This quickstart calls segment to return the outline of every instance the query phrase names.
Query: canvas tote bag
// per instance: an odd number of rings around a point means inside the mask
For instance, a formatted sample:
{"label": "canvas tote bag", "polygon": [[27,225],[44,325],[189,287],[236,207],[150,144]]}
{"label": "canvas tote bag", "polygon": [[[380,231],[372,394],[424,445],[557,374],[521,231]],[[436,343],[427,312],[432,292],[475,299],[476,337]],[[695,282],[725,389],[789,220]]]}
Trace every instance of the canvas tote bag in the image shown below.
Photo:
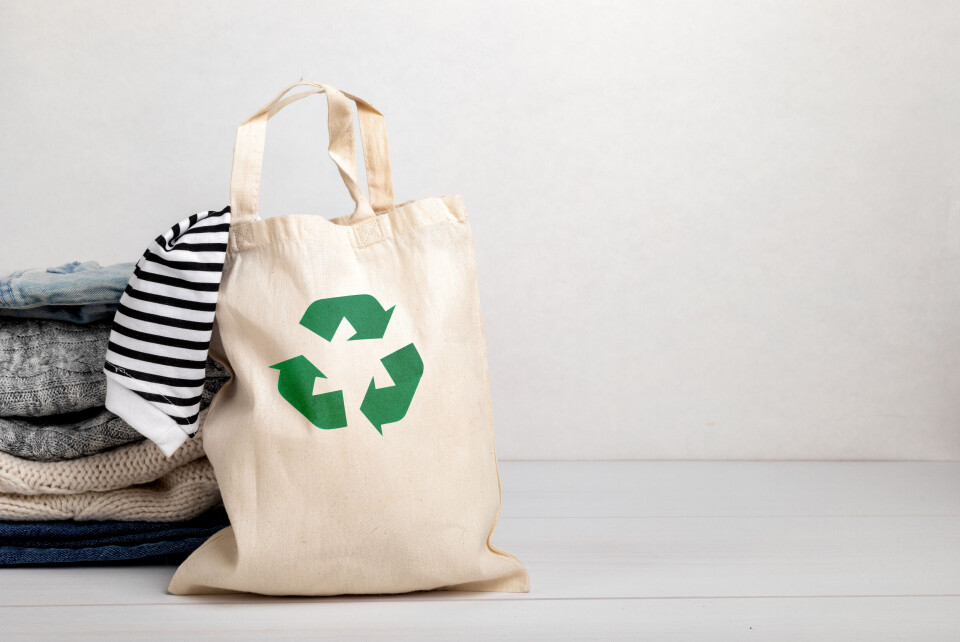
{"label": "canvas tote bag", "polygon": [[[231,525],[213,536],[180,565],[168,588],[174,594],[249,592],[278,595],[317,595],[391,593],[433,589],[528,592],[528,576],[520,561],[490,544],[500,511],[500,487],[495,454],[483,327],[481,323],[473,241],[461,196],[434,197],[395,205],[383,115],[365,102],[321,83],[296,83],[238,127],[230,189],[232,221],[210,353],[234,375],[212,402],[203,430],[205,451],[215,470]],[[314,93],[324,93],[328,103],[329,151],[357,207],[351,215],[330,220],[316,215],[296,214],[258,219],[258,194],[267,120],[286,105]],[[351,100],[357,104],[370,198],[358,187]],[[289,91],[302,84],[310,89],[288,96]]]}

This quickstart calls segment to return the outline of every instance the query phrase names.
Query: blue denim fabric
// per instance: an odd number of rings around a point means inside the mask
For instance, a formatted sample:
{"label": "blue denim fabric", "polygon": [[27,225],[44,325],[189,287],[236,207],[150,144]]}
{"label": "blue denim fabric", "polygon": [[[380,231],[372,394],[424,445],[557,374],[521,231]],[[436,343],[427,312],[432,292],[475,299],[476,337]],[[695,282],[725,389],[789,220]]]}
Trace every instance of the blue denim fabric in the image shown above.
{"label": "blue denim fabric", "polygon": [[178,522],[90,521],[0,521],[0,565],[132,560],[161,555],[181,554],[191,552],[216,532],[229,525],[229,519],[223,506],[218,506],[193,519]]}
{"label": "blue denim fabric", "polygon": [[0,279],[0,316],[48,319],[81,323],[112,319],[118,302],[134,270],[135,263],[125,263],[102,267],[95,261],[75,262],[45,269],[32,269],[16,271]]}
{"label": "blue denim fabric", "polygon": [[199,536],[210,529],[216,530],[230,524],[224,506],[217,506],[190,520],[175,522],[157,522],[112,520],[96,521],[56,520],[27,521],[0,520],[0,546],[24,546],[29,547],[56,546],[60,547],[89,544],[95,545],[103,544],[138,543]]}
{"label": "blue denim fabric", "polygon": [[75,548],[36,548],[0,547],[0,566],[31,564],[68,564],[84,562],[108,562],[132,560],[143,560],[160,556],[178,555],[178,557],[191,553],[206,541],[205,537],[164,542],[160,542],[129,546],[120,546],[114,545],[74,549]]}

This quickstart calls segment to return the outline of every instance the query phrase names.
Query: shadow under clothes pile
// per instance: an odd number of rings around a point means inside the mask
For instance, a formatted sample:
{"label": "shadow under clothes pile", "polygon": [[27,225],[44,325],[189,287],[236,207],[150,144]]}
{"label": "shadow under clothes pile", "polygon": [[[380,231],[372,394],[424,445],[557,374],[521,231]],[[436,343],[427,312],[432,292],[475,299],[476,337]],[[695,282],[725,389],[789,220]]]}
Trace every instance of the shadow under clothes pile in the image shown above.
{"label": "shadow under clothes pile", "polygon": [[[0,280],[0,564],[31,564],[144,559],[160,555],[187,554],[227,523],[212,467],[204,455],[200,434],[171,459],[104,405],[106,388],[103,366],[110,334],[110,321],[135,264],[102,267],[94,262],[76,262],[45,270],[21,270]],[[229,375],[218,363],[208,359],[201,405],[201,416]]]}

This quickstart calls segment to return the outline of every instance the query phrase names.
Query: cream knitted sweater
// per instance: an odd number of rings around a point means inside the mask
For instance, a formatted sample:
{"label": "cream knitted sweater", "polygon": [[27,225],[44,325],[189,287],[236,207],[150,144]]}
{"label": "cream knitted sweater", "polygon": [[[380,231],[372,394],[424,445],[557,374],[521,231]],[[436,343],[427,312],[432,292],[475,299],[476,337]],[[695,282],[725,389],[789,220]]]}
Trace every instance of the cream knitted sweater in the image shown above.
{"label": "cream knitted sweater", "polygon": [[[152,441],[145,440],[93,455],[65,461],[37,462],[0,452],[0,520],[44,520],[48,519],[174,521],[192,518],[220,502],[220,493],[212,466],[204,455],[202,437],[199,432],[194,439],[189,440],[168,459]],[[205,419],[206,409],[200,419]]]}
{"label": "cream knitted sweater", "polygon": [[150,484],[100,492],[83,492],[65,495],[26,495],[10,494],[0,495],[0,519],[13,520],[61,520],[65,519],[88,520],[165,521],[187,520],[220,503],[220,494],[212,466],[205,456],[177,468]]}
{"label": "cream knitted sweater", "polygon": [[152,441],[144,440],[101,453],[65,461],[38,462],[24,459],[5,453],[0,453],[0,493],[12,493],[22,495],[59,495],[120,489],[134,485],[152,482],[180,467],[204,456],[200,435],[188,441],[168,459]]}

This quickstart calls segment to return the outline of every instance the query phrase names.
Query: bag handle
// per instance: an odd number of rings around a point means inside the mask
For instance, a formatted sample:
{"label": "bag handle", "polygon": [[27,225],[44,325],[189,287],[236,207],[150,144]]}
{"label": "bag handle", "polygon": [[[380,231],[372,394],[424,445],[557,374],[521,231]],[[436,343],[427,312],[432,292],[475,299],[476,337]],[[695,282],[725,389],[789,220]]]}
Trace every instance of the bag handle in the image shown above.
{"label": "bag handle", "polygon": [[[348,222],[352,223],[393,209],[393,188],[385,126],[383,115],[368,103],[357,97],[344,93],[329,85],[307,81],[301,81],[290,86],[238,127],[231,178],[230,197],[233,225],[253,221],[258,211],[259,189],[267,121],[286,106],[310,95],[321,93],[326,95],[328,105],[329,155],[334,162],[357,207]],[[364,159],[371,196],[370,202],[357,182],[352,106],[347,96],[356,103],[359,117]],[[289,96],[288,92],[299,86],[310,86],[309,90]]]}

